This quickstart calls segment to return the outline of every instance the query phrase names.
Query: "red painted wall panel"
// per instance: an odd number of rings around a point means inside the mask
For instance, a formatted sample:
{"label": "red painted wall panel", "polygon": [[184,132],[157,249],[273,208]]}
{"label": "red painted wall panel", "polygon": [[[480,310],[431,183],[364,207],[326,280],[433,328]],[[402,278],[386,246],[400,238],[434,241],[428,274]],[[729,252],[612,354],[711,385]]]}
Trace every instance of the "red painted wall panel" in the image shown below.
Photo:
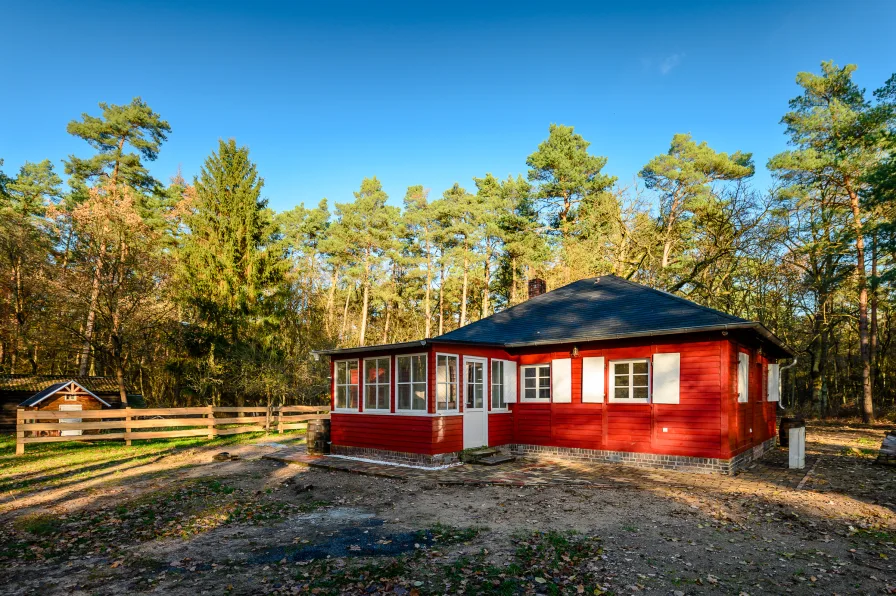
{"label": "red painted wall panel", "polygon": [[505,445],[513,442],[514,431],[513,424],[513,414],[509,412],[503,413],[494,412],[489,414],[488,421],[488,446],[495,446]]}
{"label": "red painted wall panel", "polygon": [[418,416],[379,414],[346,414],[332,413],[331,418],[331,440],[334,445],[381,449],[385,450],[432,455],[438,453],[452,452],[462,449],[462,425],[460,416]]}
{"label": "red painted wall panel", "polygon": [[[515,360],[521,365],[547,363],[559,358],[572,358],[572,401],[567,404],[524,402],[509,405],[510,412],[489,414],[489,446],[514,443],[577,448],[629,451],[700,457],[728,458],[773,436],[775,432],[775,404],[766,402],[766,373],[768,360],[755,349],[718,334],[695,334],[687,336],[670,336],[659,342],[632,340],[578,344],[578,357],[571,357],[571,346],[525,349],[513,354],[501,349],[470,347],[446,344],[429,347],[429,382],[430,410],[434,410],[435,353],[446,353]],[[654,353],[677,352],[681,354],[680,404],[641,404],[611,403],[583,404],[581,400],[582,374],[582,356],[604,356],[606,364],[605,390],[609,389],[609,363],[615,359],[651,358]],[[463,442],[463,416],[394,416],[333,414],[333,443],[431,454],[462,450]],[[751,355],[750,401],[745,404],[736,403],[737,350],[748,350]],[[463,383],[461,365],[459,385]]]}

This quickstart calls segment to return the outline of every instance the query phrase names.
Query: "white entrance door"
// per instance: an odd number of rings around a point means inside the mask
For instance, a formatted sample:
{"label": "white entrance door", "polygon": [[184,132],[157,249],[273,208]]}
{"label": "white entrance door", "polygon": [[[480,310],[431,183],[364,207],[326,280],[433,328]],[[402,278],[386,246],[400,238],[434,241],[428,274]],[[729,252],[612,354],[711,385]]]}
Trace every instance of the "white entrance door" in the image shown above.
{"label": "white entrance door", "polygon": [[486,401],[487,397],[487,360],[483,358],[464,357],[464,445],[465,449],[487,446],[488,442],[487,425],[488,418]]}
{"label": "white entrance door", "polygon": [[[82,411],[82,404],[59,404],[59,411]],[[60,433],[61,436],[75,436],[82,435],[82,430],[62,430]],[[78,423],[82,422],[82,418],[61,418],[58,422],[65,423]]]}

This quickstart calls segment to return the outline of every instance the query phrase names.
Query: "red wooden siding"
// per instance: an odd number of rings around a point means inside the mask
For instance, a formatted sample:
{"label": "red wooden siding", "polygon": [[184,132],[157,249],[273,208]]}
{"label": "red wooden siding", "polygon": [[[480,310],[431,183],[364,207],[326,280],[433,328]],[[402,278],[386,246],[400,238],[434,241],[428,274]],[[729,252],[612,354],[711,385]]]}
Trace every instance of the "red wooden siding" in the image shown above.
{"label": "red wooden siding", "polygon": [[431,455],[462,450],[462,420],[460,416],[422,416],[375,414],[346,414],[332,413],[331,418],[331,442],[336,445],[366,448]]}
{"label": "red wooden siding", "polygon": [[[448,344],[428,346],[428,415],[333,414],[333,444],[437,455],[463,449],[463,415],[435,416],[435,353],[458,355],[458,384],[461,413],[463,402],[463,356],[487,357],[489,409],[491,400],[491,359],[514,360],[521,366],[544,363],[563,358],[571,358],[572,403],[523,402],[520,386],[517,390],[518,403],[509,404],[509,412],[493,412],[488,414],[488,442],[491,447],[511,443],[727,459],[774,436],[776,404],[767,402],[767,358],[755,348],[719,334],[695,334],[669,337],[650,343],[633,339],[579,344],[577,357],[572,357],[570,347],[553,347],[551,353],[535,347],[512,354],[504,350]],[[610,403],[606,396],[603,403],[582,403],[582,357],[603,357],[605,361],[604,395],[609,393],[610,362],[623,359],[652,358],[655,353],[680,353],[680,392],[678,404]],[[737,355],[740,350],[750,353],[749,403],[737,403]],[[392,396],[394,409],[395,362],[392,358]],[[412,349],[403,353],[420,353]]]}
{"label": "red wooden siding", "polygon": [[488,446],[498,446],[508,444],[513,442],[513,414],[509,412],[501,413],[489,413],[488,422]]}

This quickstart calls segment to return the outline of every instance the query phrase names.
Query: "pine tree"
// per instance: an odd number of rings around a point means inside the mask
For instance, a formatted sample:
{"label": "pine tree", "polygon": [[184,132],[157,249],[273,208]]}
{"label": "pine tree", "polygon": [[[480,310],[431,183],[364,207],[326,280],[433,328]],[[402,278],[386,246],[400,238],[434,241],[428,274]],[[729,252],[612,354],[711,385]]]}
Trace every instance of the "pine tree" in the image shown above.
{"label": "pine tree", "polygon": [[675,134],[668,153],[654,157],[638,174],[645,182],[646,187],[659,193],[663,249],[661,266],[665,270],[671,263],[673,250],[682,234],[680,229],[686,216],[704,207],[714,199],[712,184],[718,181],[738,181],[752,176],[755,170],[750,153],[737,152],[731,155],[716,152],[704,142],[697,144],[689,134]]}
{"label": "pine tree", "polygon": [[362,305],[359,321],[359,341],[362,346],[366,344],[370,299],[374,270],[381,266],[384,255],[397,241],[397,229],[400,213],[397,208],[387,205],[388,195],[383,191],[381,183],[375,177],[363,179],[359,192],[354,193],[355,201],[351,203],[337,204],[336,209],[338,224],[332,228],[328,252],[345,250],[351,259],[355,277],[361,286],[362,294]]}
{"label": "pine tree", "polygon": [[[143,164],[143,160],[153,161],[157,158],[159,150],[171,129],[169,124],[165,121],[138,97],[129,104],[123,106],[101,103],[102,114],[99,118],[82,113],[82,120],[69,122],[67,129],[69,133],[84,140],[96,150],[96,155],[86,159],[70,156],[65,165],[65,171],[70,177],[69,182],[79,200],[87,200],[89,196],[88,185],[93,184],[105,192],[120,193],[119,185],[141,191],[159,191],[159,183],[151,177]],[[85,376],[88,370],[91,343],[94,332],[96,305],[100,292],[99,286],[107,247],[100,247],[96,254],[91,291],[84,329],[84,338],[80,357],[79,374]],[[138,207],[145,218],[147,208],[144,194],[138,194]],[[128,147],[136,152],[125,152]]]}
{"label": "pine tree", "polygon": [[865,242],[867,213],[863,210],[862,197],[871,192],[868,183],[884,157],[882,144],[893,118],[891,106],[884,102],[873,105],[851,78],[857,66],[851,64],[841,68],[830,62],[822,62],[820,75],[803,71],[797,75],[797,84],[803,88],[803,93],[789,102],[791,110],[783,117],[790,143],[796,149],[778,154],[770,159],[769,166],[783,181],[819,188],[827,185],[837,189],[840,202],[852,215],[852,230],[856,252],[855,275],[858,288],[859,348],[862,364],[862,416],[866,423],[874,420],[872,388],[871,349],[868,309],[868,277],[866,269]]}

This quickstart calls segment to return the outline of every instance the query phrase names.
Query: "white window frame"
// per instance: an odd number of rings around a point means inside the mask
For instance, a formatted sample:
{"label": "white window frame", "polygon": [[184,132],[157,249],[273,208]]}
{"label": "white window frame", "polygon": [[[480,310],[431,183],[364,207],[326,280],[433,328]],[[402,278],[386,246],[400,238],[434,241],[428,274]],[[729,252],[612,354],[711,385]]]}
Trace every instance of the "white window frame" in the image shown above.
{"label": "white window frame", "polygon": [[64,397],[64,401],[78,401],[78,397],[75,395],[65,395]]}
{"label": "white window frame", "polygon": [[[652,386],[651,373],[651,358],[633,358],[631,359],[621,359],[609,361],[609,372],[608,370],[609,382],[608,403],[633,404],[647,404],[651,403]],[[647,375],[647,398],[615,398],[616,380],[615,365],[627,363],[632,364],[646,362],[647,366],[646,377]],[[634,374],[633,367],[630,367],[629,374],[630,383],[628,387],[629,391],[629,395],[633,395],[634,386],[631,382]]]}
{"label": "white window frame", "polygon": [[[391,408],[392,357],[390,356],[380,356],[378,357],[371,357],[363,359],[362,367],[363,383],[363,411],[368,412],[389,412]],[[368,382],[367,377],[367,363],[379,361],[380,360],[387,360],[387,367],[386,367],[388,379],[385,383],[376,382],[372,383]],[[368,394],[368,387],[376,388],[383,387],[387,387],[387,399],[385,408],[381,408],[377,407],[369,408],[366,402]]]}
{"label": "white window frame", "polygon": [[[429,414],[428,407],[428,353],[417,353],[413,354],[406,354],[396,355],[395,370],[395,392],[396,412],[422,414]],[[404,408],[400,408],[400,392],[399,387],[403,385],[409,385],[411,388],[411,406],[413,406],[413,385],[422,383],[424,387],[424,409]],[[403,358],[411,358],[411,380],[406,382],[399,381],[399,371],[400,369],[399,360]],[[413,358],[423,356],[424,368],[422,375],[422,380],[418,380],[416,372],[413,367]]]}
{"label": "white window frame", "polygon": [[[749,403],[749,391],[751,359],[749,353],[738,350],[736,385],[737,393],[737,403]],[[742,372],[744,373],[742,377]]]}
{"label": "white window frame", "polygon": [[[334,391],[333,397],[334,411],[339,412],[358,412],[361,400],[360,388],[360,384],[362,373],[361,364],[359,359],[346,359],[334,361],[334,377],[333,381]],[[357,390],[358,398],[358,406],[354,407],[348,407],[349,399],[348,390],[346,397],[346,407],[338,407],[338,395],[339,387],[350,387],[355,386]],[[350,382],[341,384],[338,382],[339,376],[338,368],[340,364],[349,364],[354,362],[357,366],[358,376],[357,375],[358,383],[351,383],[350,370],[346,369],[347,380]]]}
{"label": "white window frame", "polygon": [[[460,360],[459,355],[455,354],[441,353],[436,353],[436,373],[435,384],[436,406],[436,413],[459,413],[460,394],[459,392],[460,386],[460,379],[461,375],[460,370]],[[439,381],[438,374],[439,362],[439,358],[453,359],[455,363],[455,379],[453,383],[446,377],[446,381]],[[447,386],[449,392],[452,385],[454,385],[454,398],[455,408],[439,408],[439,386]],[[446,393],[446,404],[451,402]]]}
{"label": "white window frame", "polygon": [[[550,363],[540,363],[538,364],[520,366],[519,370],[521,390],[520,401],[534,403],[550,403],[552,392],[551,381],[552,379]],[[545,378],[536,373],[536,385],[535,390],[537,396],[540,390],[546,388],[549,394],[548,398],[535,397],[531,398],[526,396],[527,390],[525,383],[526,376],[524,372],[528,369],[539,369],[545,366],[548,370],[548,375],[546,378],[547,387],[542,386],[541,381]]]}
{"label": "white window frame", "polygon": [[[490,411],[504,412],[509,410],[508,405],[506,401],[507,389],[505,385],[505,372],[506,364],[511,361],[500,359],[491,359],[489,367],[490,383],[490,398],[489,396]],[[502,405],[496,407],[494,401],[495,390],[496,386],[500,386],[501,397],[500,402]],[[500,364],[501,372],[496,381],[494,373],[494,364]]]}

